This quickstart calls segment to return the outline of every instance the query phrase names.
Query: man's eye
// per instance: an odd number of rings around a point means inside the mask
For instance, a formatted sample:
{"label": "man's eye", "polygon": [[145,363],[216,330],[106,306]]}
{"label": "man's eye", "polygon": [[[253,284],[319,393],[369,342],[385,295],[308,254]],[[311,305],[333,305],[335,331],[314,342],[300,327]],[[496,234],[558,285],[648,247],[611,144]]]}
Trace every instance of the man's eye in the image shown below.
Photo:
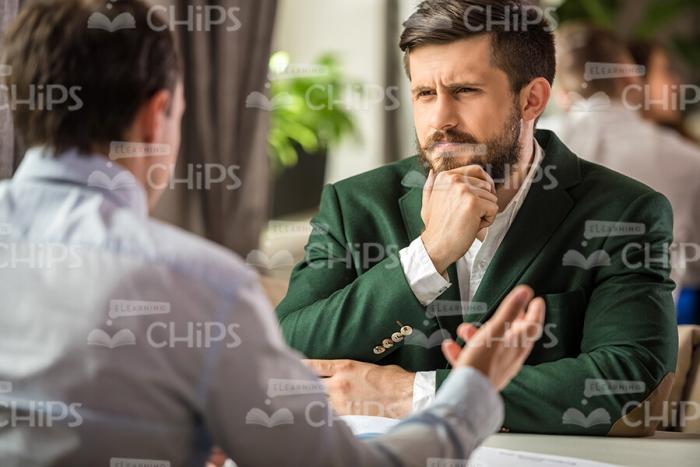
{"label": "man's eye", "polygon": [[417,97],[423,97],[430,96],[434,94],[434,92],[429,90],[425,90],[417,93]]}
{"label": "man's eye", "polygon": [[458,94],[459,93],[470,93],[478,91],[476,88],[464,87],[457,89]]}

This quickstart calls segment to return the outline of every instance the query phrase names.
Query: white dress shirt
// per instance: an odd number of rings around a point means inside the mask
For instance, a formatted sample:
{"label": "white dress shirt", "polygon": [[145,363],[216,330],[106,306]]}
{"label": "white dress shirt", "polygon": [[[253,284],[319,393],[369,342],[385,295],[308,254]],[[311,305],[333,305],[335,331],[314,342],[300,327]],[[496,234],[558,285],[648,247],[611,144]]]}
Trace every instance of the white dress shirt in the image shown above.
{"label": "white dress shirt", "polygon": [[[586,101],[580,102],[568,113],[540,120],[540,127],[553,130],[565,145],[580,157],[607,167],[637,180],[664,194],[672,205],[674,219],[671,278],[679,285],[700,288],[700,148],[685,140],[676,133],[645,120],[635,111],[627,108],[618,103],[594,97]],[[677,287],[676,296],[681,288]]]}
{"label": "white dress shirt", "polygon": [[148,217],[145,191],[132,175],[104,157],[68,152],[55,157],[48,150],[29,150],[13,180],[0,183],[0,438],[0,464],[4,467],[87,466],[203,466],[213,444],[221,446],[240,466],[425,466],[429,458],[464,459],[503,423],[503,401],[487,379],[470,367],[453,372],[440,390],[435,404],[381,436],[366,442],[359,441],[329,407],[322,384],[283,341],[274,312],[262,292],[254,272],[229,250]]}
{"label": "white dress shirt", "polygon": [[[534,177],[539,169],[543,157],[543,150],[536,141],[533,162],[524,180],[516,194],[503,211],[498,213],[493,223],[488,229],[483,242],[478,239],[475,240],[465,255],[456,262],[456,267],[463,313],[467,311],[467,307],[476,292],[489,265],[518,212],[528,193]],[[451,286],[446,273],[444,277],[439,274],[428,254],[420,236],[407,247],[400,251],[400,259],[404,273],[411,288],[417,299],[425,306],[429,305]],[[436,371],[416,372],[413,390],[413,411],[422,410],[434,400],[436,389]]]}

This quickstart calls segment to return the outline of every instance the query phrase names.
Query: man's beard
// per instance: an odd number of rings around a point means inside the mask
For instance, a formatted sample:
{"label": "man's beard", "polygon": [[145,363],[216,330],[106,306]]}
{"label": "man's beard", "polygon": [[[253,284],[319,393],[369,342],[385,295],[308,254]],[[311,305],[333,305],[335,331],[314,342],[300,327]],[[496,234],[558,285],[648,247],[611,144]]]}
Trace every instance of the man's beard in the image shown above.
{"label": "man's beard", "polygon": [[[482,143],[476,140],[473,135],[455,130],[437,131],[430,136],[423,147],[417,142],[421,162],[427,171],[431,169],[436,173],[452,170],[461,167],[474,164],[479,165],[491,176],[497,186],[504,184],[506,175],[510,174],[519,160],[520,150],[520,125],[521,115],[519,109],[515,107],[502,132],[496,137]],[[464,145],[455,151],[443,151],[431,161],[428,156],[435,148],[437,144],[443,142],[458,143]]]}

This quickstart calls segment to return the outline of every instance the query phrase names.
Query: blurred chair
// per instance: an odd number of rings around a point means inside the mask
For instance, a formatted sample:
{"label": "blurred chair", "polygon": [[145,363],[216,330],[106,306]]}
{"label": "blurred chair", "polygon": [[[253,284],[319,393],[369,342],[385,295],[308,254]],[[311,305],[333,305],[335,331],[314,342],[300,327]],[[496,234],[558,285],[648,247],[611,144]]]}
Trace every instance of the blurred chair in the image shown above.
{"label": "blurred chair", "polygon": [[667,411],[669,424],[663,429],[688,433],[700,433],[700,325],[680,325],[679,330],[679,349],[676,376],[669,398],[670,403]]}
{"label": "blurred chair", "polygon": [[681,293],[677,305],[677,320],[679,325],[692,324],[700,324],[700,290],[696,289],[684,288]]}
{"label": "blurred chair", "polygon": [[284,297],[286,295],[288,286],[288,281],[271,277],[260,275],[260,281],[264,291],[273,308],[275,308]]}

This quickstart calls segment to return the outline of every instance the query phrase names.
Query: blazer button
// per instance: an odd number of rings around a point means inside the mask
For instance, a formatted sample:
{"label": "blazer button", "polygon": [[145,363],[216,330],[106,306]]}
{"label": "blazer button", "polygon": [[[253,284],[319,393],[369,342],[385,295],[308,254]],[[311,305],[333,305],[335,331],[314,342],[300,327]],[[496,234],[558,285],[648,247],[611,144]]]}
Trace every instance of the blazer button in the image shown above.
{"label": "blazer button", "polygon": [[393,347],[394,344],[391,339],[384,339],[382,342],[384,348],[388,349],[392,347]]}
{"label": "blazer button", "polygon": [[373,350],[374,354],[382,354],[386,349],[382,346],[375,346]]}
{"label": "blazer button", "polygon": [[410,326],[406,325],[401,327],[400,332],[403,336],[408,336],[412,334],[413,332],[413,328]]}
{"label": "blazer button", "polygon": [[401,333],[397,332],[394,332],[391,337],[392,340],[397,343],[401,342],[404,338],[404,337]]}

